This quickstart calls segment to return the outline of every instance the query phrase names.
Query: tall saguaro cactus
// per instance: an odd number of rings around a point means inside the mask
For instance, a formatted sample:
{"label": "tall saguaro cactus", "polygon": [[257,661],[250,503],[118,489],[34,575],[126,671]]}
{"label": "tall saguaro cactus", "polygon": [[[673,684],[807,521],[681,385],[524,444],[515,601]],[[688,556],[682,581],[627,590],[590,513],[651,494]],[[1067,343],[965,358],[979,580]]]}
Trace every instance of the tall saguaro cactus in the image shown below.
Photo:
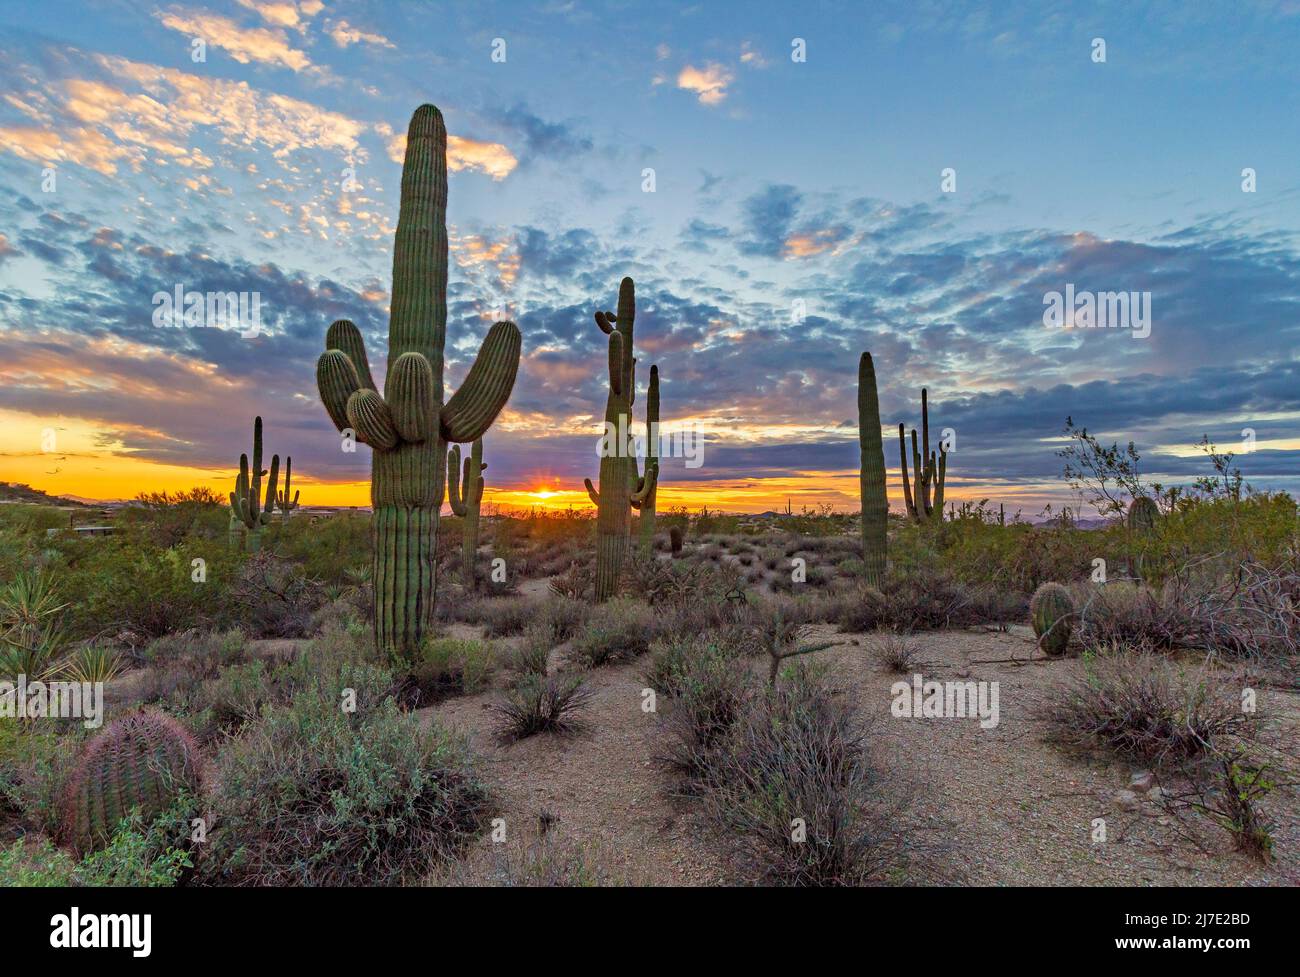
{"label": "tall saguaro cactus", "polygon": [[232,541],[246,538],[248,551],[257,552],[260,548],[261,533],[269,523],[276,504],[279,463],[278,455],[273,455],[263,505],[261,489],[261,478],[269,473],[262,467],[262,419],[258,415],[255,419],[253,454],[251,469],[248,454],[241,454],[240,469],[235,488],[230,494],[231,513],[230,534]]}
{"label": "tall saguaro cactus", "polygon": [[287,456],[285,467],[284,489],[276,495],[276,505],[281,511],[282,522],[288,523],[292,511],[299,507],[298,501],[300,492],[292,490],[291,480],[292,476],[292,458]]}
{"label": "tall saguaro cactus", "polygon": [[598,492],[589,478],[584,480],[589,495],[598,510],[595,600],[602,601],[615,594],[630,535],[631,508],[642,506],[653,491],[657,474],[657,464],[647,463],[645,476],[638,476],[635,456],[628,443],[627,433],[630,429],[635,380],[633,349],[633,331],[635,315],[635,291],[633,279],[625,276],[620,285],[617,313],[599,311],[594,314],[598,326],[608,337],[609,391],[604,419],[605,431],[602,444]]}
{"label": "tall saguaro cactus", "polygon": [[[632,486],[632,506],[639,511],[639,547],[643,555],[652,555],[656,515],[656,500],[660,469],[658,457],[659,413],[659,375],[657,366],[652,365],[647,395],[645,476],[638,476],[635,457],[630,468],[632,477],[637,480],[637,485]],[[636,490],[643,478],[649,481],[649,488],[640,504],[636,500]]]}
{"label": "tall saguaro cactus", "polygon": [[901,474],[905,505],[909,516],[919,522],[942,521],[947,448],[941,443],[937,453],[931,451],[930,444],[928,414],[928,390],[922,388],[922,431],[923,455],[918,445],[918,432],[913,428],[910,439],[913,467],[914,485],[909,481],[907,444],[904,435],[905,426],[901,422],[898,427],[899,435]]}
{"label": "tall saguaro cactus", "polygon": [[460,472],[461,456],[459,445],[452,446],[448,458],[448,496],[452,512],[463,520],[462,535],[462,570],[464,586],[471,590],[476,584],[476,564],[478,544],[480,511],[484,488],[484,480],[481,474],[488,466],[482,462],[483,443],[481,438],[474,440],[470,456],[464,460],[463,489]]}
{"label": "tall saguaro cactus", "polygon": [[858,401],[860,456],[860,490],[864,577],[869,584],[878,587],[884,578],[887,559],[888,502],[876,378],[871,354],[865,351],[860,358],[858,378]]}
{"label": "tall saguaro cactus", "polygon": [[340,319],[330,326],[317,368],[318,387],[325,407],[339,431],[354,431],[357,439],[371,446],[376,643],[395,660],[413,660],[434,612],[436,589],[435,541],[445,486],[448,443],[473,443],[488,429],[511,395],[518,367],[522,337],[514,323],[502,320],[491,327],[469,372],[455,394],[444,403],[443,375],[448,271],[446,130],[441,111],[427,103],[416,110],[409,125],[394,251],[387,373],[383,396],[372,379],[361,334],[352,322]]}

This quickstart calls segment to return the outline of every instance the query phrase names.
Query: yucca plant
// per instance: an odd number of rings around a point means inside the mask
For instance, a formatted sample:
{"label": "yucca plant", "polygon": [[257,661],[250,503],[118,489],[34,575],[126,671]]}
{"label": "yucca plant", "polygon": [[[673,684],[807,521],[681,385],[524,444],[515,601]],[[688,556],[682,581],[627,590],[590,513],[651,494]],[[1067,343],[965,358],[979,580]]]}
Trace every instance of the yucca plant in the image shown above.
{"label": "yucca plant", "polygon": [[57,673],[62,680],[83,683],[107,683],[119,674],[123,666],[121,656],[111,649],[103,646],[91,644],[80,647],[58,666]]}
{"label": "yucca plant", "polygon": [[38,571],[20,574],[0,592],[0,674],[15,676],[21,674],[32,680],[44,678],[58,658],[66,641],[60,617],[61,612],[69,605],[61,602],[50,578]]}

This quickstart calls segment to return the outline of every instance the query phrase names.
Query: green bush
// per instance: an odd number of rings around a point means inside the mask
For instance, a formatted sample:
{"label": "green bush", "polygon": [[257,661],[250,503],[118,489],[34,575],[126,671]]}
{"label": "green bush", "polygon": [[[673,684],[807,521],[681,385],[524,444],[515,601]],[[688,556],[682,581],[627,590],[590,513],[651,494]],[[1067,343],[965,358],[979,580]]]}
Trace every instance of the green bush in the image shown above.
{"label": "green bush", "polygon": [[[417,880],[479,833],[489,802],[465,744],[435,724],[430,727],[401,712],[390,698],[378,698],[379,690],[392,683],[392,675],[372,665],[345,665],[336,675],[298,693],[290,707],[273,710],[226,745],[218,756],[217,788],[211,802],[214,826],[198,868],[201,878],[210,883],[246,885],[389,885]],[[356,712],[340,709],[343,691],[351,687],[358,692]]]}
{"label": "green bush", "polygon": [[620,597],[594,608],[585,626],[573,640],[570,653],[573,660],[592,668],[615,662],[630,661],[647,651],[661,627],[659,615],[644,603],[628,598]]}

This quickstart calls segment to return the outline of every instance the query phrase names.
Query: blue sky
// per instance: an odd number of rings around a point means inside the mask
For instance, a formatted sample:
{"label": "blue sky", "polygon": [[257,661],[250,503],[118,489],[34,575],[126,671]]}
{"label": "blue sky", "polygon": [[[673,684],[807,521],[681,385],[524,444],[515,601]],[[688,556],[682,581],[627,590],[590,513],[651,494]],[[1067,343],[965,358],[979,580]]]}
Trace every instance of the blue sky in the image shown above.
{"label": "blue sky", "polygon": [[[957,431],[948,497],[1001,499],[1030,511],[1066,499],[1053,450],[1067,414],[1112,439],[1137,441],[1152,475],[1185,481],[1202,467],[1188,447],[1204,435],[1233,448],[1250,426],[1259,446],[1241,464],[1257,487],[1300,488],[1300,328],[1297,324],[1300,4],[955,4],[321,3],[316,0],[236,0],[213,4],[9,3],[0,8],[0,187],[0,415],[12,433],[4,467],[49,491],[116,496],[132,471],[151,484],[225,483],[256,412],[320,500],[364,495],[365,455],[344,456],[314,391],[313,364],[331,318],[354,317],[382,356],[402,131],[418,103],[438,103],[453,137],[449,221],[454,242],[448,378],[456,383],[495,312],[518,319],[526,354],[512,406],[488,439],[489,492],[543,488],[581,503],[603,401],[602,349],[591,311],[612,304],[624,273],[638,280],[638,355],[661,366],[665,419],[697,421],[709,439],[703,468],[664,472],[679,501],[750,509],[819,502],[856,507],[856,356],[869,348],[876,357],[885,426],[918,421],[920,387],[930,388],[933,424]],[[1081,290],[1151,292],[1152,335],[1044,328],[1043,295],[1069,283]],[[252,339],[221,329],[154,327],[152,294],[185,287],[260,292],[266,332]],[[57,465],[34,442],[50,426],[68,438]],[[957,191],[942,192],[941,171],[951,167]],[[1242,192],[1243,169],[1255,170],[1256,191]]]}

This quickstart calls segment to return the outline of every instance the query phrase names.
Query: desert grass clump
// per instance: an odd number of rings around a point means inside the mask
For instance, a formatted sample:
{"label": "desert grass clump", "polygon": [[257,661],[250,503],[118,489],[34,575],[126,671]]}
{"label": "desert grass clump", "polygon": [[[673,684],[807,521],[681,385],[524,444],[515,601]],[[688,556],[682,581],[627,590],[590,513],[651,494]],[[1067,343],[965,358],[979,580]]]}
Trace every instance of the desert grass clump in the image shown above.
{"label": "desert grass clump", "polygon": [[858,885],[878,880],[886,871],[897,867],[905,851],[909,832],[904,820],[908,795],[869,750],[869,725],[850,698],[834,692],[806,668],[798,668],[795,675],[750,703],[724,750],[712,766],[705,803],[714,821],[731,833],[737,868],[746,881],[761,884],[820,886]]}
{"label": "desert grass clump", "polygon": [[587,728],[581,714],[594,694],[581,675],[546,674],[530,673],[522,676],[505,692],[492,707],[496,720],[497,737],[504,742],[511,742],[542,733],[573,734]]}
{"label": "desert grass clump", "polygon": [[[288,707],[276,709],[225,745],[218,756],[217,786],[211,801],[213,827],[197,867],[202,880],[211,884],[289,886],[394,885],[423,878],[441,861],[457,853],[481,830],[491,805],[465,742],[435,724],[428,726],[401,711],[381,690],[393,683],[391,674],[376,666],[347,666],[300,691]],[[356,711],[339,708],[347,689],[356,691]]]}
{"label": "desert grass clump", "polygon": [[913,636],[883,629],[877,632],[874,643],[880,652],[880,663],[882,668],[889,673],[899,675],[911,674],[919,666],[918,651]]}
{"label": "desert grass clump", "polygon": [[503,657],[503,662],[508,669],[520,675],[537,674],[546,675],[549,669],[549,659],[555,643],[552,628],[540,622],[529,627],[521,638],[519,644],[507,652]]}
{"label": "desert grass clump", "polygon": [[645,604],[630,598],[620,597],[594,608],[585,626],[573,639],[570,654],[572,659],[588,668],[600,667],[607,664],[630,661],[646,653],[661,627],[661,622],[656,612]]}
{"label": "desert grass clump", "polygon": [[1065,745],[1084,748],[1103,748],[1121,758],[1154,766],[1188,760],[1209,753],[1220,738],[1248,733],[1252,717],[1241,710],[1239,685],[1209,667],[1183,668],[1147,650],[1115,645],[1084,656],[1084,676],[1074,681],[1040,709],[1040,716],[1051,726],[1050,738]]}

